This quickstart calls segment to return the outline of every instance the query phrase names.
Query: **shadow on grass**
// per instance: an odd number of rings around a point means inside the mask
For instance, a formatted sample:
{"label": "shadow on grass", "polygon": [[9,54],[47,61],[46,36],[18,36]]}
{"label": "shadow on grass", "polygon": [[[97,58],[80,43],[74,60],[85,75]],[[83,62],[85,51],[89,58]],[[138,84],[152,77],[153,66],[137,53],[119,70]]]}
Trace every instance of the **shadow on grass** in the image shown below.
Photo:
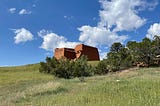
{"label": "shadow on grass", "polygon": [[68,90],[67,89],[62,87],[58,87],[58,88],[54,90],[50,90],[39,93],[32,94],[30,95],[26,95],[26,97],[22,97],[17,100],[16,103],[29,102],[31,101],[33,97],[36,97],[50,95],[56,95],[62,93],[68,92]]}
{"label": "shadow on grass", "polygon": [[51,90],[39,93],[33,94],[32,97],[38,96],[51,95],[55,95],[61,93],[63,93],[69,91],[65,88],[59,87],[55,90]]}

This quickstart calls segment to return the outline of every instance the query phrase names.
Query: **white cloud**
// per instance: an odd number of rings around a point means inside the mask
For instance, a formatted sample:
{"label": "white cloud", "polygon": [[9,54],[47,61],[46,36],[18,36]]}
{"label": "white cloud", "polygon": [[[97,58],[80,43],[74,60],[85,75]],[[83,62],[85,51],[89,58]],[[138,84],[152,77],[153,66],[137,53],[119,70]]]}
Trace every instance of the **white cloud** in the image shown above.
{"label": "white cloud", "polygon": [[41,46],[39,47],[44,49],[46,49],[44,50],[50,51],[54,50],[56,48],[60,48],[64,47],[71,48],[75,47],[79,42],[69,42],[65,37],[61,36],[58,35],[52,32],[44,30],[40,30],[42,31],[38,32],[38,35],[43,38],[43,42]]}
{"label": "white cloud", "polygon": [[48,34],[52,33],[52,31],[43,29],[38,32],[38,36],[42,38]]}
{"label": "white cloud", "polygon": [[20,15],[29,14],[33,13],[32,12],[28,10],[24,9],[21,9],[19,12]]}
{"label": "white cloud", "polygon": [[9,12],[13,14],[14,13],[16,12],[16,8],[11,8],[10,7]]}
{"label": "white cloud", "polygon": [[143,6],[147,3],[142,0],[110,0],[112,1],[104,0],[100,0],[100,2],[102,5],[102,10],[100,10],[100,13],[99,13],[101,21],[99,23],[100,26],[105,26],[109,28],[111,28],[116,27],[112,30],[117,31],[124,31],[122,30],[130,31],[136,29],[140,27],[145,24],[146,19],[141,18],[138,14],[139,11],[143,9],[140,9],[145,7]]}
{"label": "white cloud", "polygon": [[151,25],[147,32],[148,32],[146,36],[147,37],[151,39],[153,39],[153,38],[155,35],[160,36],[160,23],[153,23],[155,24]]}
{"label": "white cloud", "polygon": [[[138,14],[138,13],[147,9],[149,10],[154,9],[154,8],[157,4],[154,2],[147,3],[146,0],[99,0],[102,6],[102,8],[99,12],[100,20],[97,24],[97,26],[91,27],[93,26],[85,25],[78,28],[80,32],[79,41],[89,45],[99,47],[97,48],[105,47],[109,47],[112,43],[116,42],[120,42],[123,43],[129,37],[126,35],[119,35],[118,31],[119,32],[124,31],[132,31],[139,28],[145,24],[146,20]],[[79,43],[80,42],[70,42],[63,36],[58,35],[54,33],[51,31],[41,30],[38,34],[42,39],[43,37],[43,42],[41,46],[40,47],[46,50],[51,51],[56,48],[65,47],[73,47]],[[105,51],[100,51],[100,55],[101,59],[105,57],[106,55]],[[72,17],[64,16],[64,18],[69,20],[74,17]]]}
{"label": "white cloud", "polygon": [[81,27],[77,29],[80,31],[80,35],[79,40],[85,43],[94,46],[98,46],[96,47],[102,46],[109,47],[112,43],[116,42],[120,42],[123,43],[128,37],[129,36],[123,35],[119,35],[118,31],[119,32],[126,31],[132,31],[139,28],[145,24],[146,21],[147,20],[142,17],[140,17],[139,12],[142,11],[147,10],[145,9],[152,8],[152,9],[158,4],[154,1],[153,3],[153,1],[149,3],[145,0],[99,0],[99,1],[101,4],[102,8],[99,12],[100,20],[97,24],[98,25],[94,27],[87,25],[81,26]]}
{"label": "white cloud", "polygon": [[98,49],[99,53],[100,60],[106,59],[107,57],[107,52],[104,52],[100,50],[99,51]]}
{"label": "white cloud", "polygon": [[106,45],[104,46],[109,46],[116,41],[117,42],[122,42],[126,40],[127,38],[127,36],[119,36],[115,33],[110,31],[103,27],[103,28],[96,27],[86,26],[82,26],[82,27],[77,29],[82,32],[80,34],[79,40],[89,45],[96,46],[101,46]]}
{"label": "white cloud", "polygon": [[16,34],[14,38],[15,39],[15,43],[18,44],[22,42],[25,42],[33,40],[33,37],[32,33],[24,28],[20,28],[22,29],[13,29],[14,33]]}

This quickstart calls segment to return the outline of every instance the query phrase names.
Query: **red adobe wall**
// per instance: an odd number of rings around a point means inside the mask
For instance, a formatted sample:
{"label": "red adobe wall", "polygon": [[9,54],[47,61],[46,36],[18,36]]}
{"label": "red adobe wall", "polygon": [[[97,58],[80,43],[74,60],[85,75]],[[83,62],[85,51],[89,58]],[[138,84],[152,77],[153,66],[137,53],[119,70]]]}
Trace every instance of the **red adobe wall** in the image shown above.
{"label": "red adobe wall", "polygon": [[94,47],[89,46],[82,44],[80,44],[76,46],[75,49],[76,54],[76,58],[78,58],[83,55],[86,55],[88,59],[88,61],[91,61],[100,60],[99,57],[98,49]]}
{"label": "red adobe wall", "polygon": [[67,58],[68,59],[75,59],[76,57],[74,49],[66,48],[56,48],[54,53],[54,57],[59,60],[60,59],[63,57]]}
{"label": "red adobe wall", "polygon": [[83,54],[82,53],[83,48],[82,44],[80,44],[76,46],[75,49],[74,49],[76,54],[76,58],[80,58]]}
{"label": "red adobe wall", "polygon": [[58,60],[62,58],[63,56],[64,58],[64,48],[56,48],[54,53],[54,57]]}
{"label": "red adobe wall", "polygon": [[81,57],[82,55],[86,55],[88,59],[88,61],[91,61],[100,60],[99,57],[98,49],[94,47],[89,46],[82,44],[80,44],[76,46],[75,49],[65,48],[56,48],[55,50],[54,57],[59,60],[60,58],[64,57],[68,59],[72,59],[70,60],[74,59],[77,59]]}
{"label": "red adobe wall", "polygon": [[64,53],[64,57],[66,57],[68,59],[72,60],[76,58],[76,55],[74,49],[65,48]]}

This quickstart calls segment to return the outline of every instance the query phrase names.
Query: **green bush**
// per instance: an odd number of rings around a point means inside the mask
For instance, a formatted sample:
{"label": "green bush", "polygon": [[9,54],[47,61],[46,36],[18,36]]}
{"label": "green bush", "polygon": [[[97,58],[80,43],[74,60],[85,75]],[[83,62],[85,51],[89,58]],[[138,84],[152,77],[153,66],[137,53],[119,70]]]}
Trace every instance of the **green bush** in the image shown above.
{"label": "green bush", "polygon": [[87,61],[87,57],[85,56],[80,56],[82,57],[78,59],[74,62],[73,66],[74,74],[75,77],[90,76],[91,76],[92,70],[91,72],[92,67],[89,65],[88,65]]}
{"label": "green bush", "polygon": [[103,60],[99,62],[97,66],[96,66],[94,70],[94,74],[99,74],[100,75],[108,73],[109,69],[108,71],[107,62],[106,60]]}
{"label": "green bush", "polygon": [[74,61],[73,61],[63,58],[59,60],[57,60],[53,57],[52,59],[48,57],[46,59],[46,63],[44,62],[40,62],[40,67],[39,71],[45,73],[53,74],[58,77],[63,78],[69,79],[71,78],[78,77],[82,77],[91,76],[92,74],[92,70],[91,72],[92,67],[87,64],[87,57],[85,56],[80,56],[82,57],[78,59]]}
{"label": "green bush", "polygon": [[69,60],[65,59],[61,59],[60,61],[59,59],[59,64],[57,64],[53,71],[54,71],[54,75],[61,78],[69,79],[73,77],[73,71],[71,66],[71,62]]}
{"label": "green bush", "polygon": [[49,68],[45,62],[40,62],[40,65],[39,72],[48,73],[49,72]]}
{"label": "green bush", "polygon": [[121,60],[121,56],[120,53],[113,52],[109,52],[107,55],[107,61],[106,59],[107,63],[107,67],[110,72],[114,72],[119,71],[120,67]]}

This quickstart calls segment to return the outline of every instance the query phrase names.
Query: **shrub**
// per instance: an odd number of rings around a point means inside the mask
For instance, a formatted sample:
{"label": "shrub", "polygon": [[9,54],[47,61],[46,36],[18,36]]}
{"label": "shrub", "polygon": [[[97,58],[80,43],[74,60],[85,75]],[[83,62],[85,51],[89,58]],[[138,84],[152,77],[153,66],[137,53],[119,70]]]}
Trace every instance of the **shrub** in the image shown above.
{"label": "shrub", "polygon": [[73,71],[71,67],[71,62],[69,60],[65,59],[61,59],[60,61],[59,59],[59,64],[57,64],[53,71],[54,71],[54,75],[58,77],[63,78],[69,79],[73,77]]}
{"label": "shrub", "polygon": [[94,73],[95,74],[99,74],[100,75],[108,73],[107,62],[106,60],[102,60],[102,62],[101,60],[95,68]]}
{"label": "shrub", "polygon": [[74,62],[73,71],[74,69],[74,76],[77,77],[87,76],[91,76],[91,71],[92,67],[88,65],[87,61],[87,57],[86,56],[82,56]]}
{"label": "shrub", "polygon": [[44,62],[40,62],[40,67],[39,71],[42,72],[46,73],[53,74],[58,77],[63,78],[69,79],[72,78],[76,77],[91,76],[92,74],[92,70],[91,72],[92,67],[87,64],[87,57],[85,56],[80,56],[82,57],[74,61],[71,61],[65,58],[63,58],[59,60],[57,60],[53,57],[52,59],[48,57],[46,59],[46,63]]}
{"label": "shrub", "polygon": [[40,62],[40,66],[39,71],[40,72],[48,73],[49,72],[49,68],[45,62]]}

